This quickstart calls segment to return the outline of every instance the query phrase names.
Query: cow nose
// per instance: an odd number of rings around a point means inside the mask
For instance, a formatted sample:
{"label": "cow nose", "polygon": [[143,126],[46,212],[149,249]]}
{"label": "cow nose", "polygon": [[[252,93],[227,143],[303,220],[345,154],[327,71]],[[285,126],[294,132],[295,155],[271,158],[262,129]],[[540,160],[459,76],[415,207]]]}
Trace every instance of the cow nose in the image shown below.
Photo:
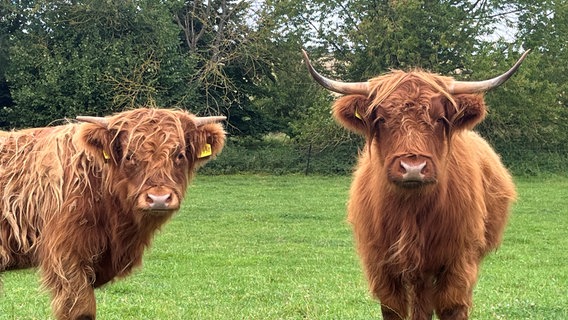
{"label": "cow nose", "polygon": [[143,209],[148,210],[178,210],[180,203],[178,197],[172,192],[160,190],[149,190],[146,194],[144,199],[141,204]]}
{"label": "cow nose", "polygon": [[430,157],[419,155],[407,155],[405,156],[396,157],[391,164],[389,169],[388,176],[389,180],[404,187],[417,187],[426,184],[436,182],[436,171],[433,163]]}
{"label": "cow nose", "polygon": [[404,162],[406,161],[401,160],[400,163],[402,175],[402,179],[405,180],[411,180],[420,181],[424,179],[425,175],[423,174],[423,170],[424,170],[427,164],[425,160],[424,162],[417,164],[411,164]]}
{"label": "cow nose", "polygon": [[172,196],[171,193],[169,194],[161,195],[147,194],[147,203],[150,209],[156,210],[160,210],[167,209],[172,200]]}

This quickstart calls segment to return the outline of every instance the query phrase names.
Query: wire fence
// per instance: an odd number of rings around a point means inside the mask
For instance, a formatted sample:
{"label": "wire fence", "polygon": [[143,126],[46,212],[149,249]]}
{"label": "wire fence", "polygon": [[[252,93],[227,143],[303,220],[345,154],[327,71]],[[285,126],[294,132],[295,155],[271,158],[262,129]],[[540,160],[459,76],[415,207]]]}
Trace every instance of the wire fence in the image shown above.
{"label": "wire fence", "polygon": [[[228,141],[227,145],[220,156],[202,169],[203,173],[215,174],[259,173],[264,174],[310,174],[331,175],[350,175],[353,171],[360,151],[363,146],[360,141],[347,141],[328,148],[319,148],[314,145],[300,145],[293,142],[273,142],[267,143],[261,142],[245,144],[234,141]],[[492,141],[488,139],[506,166],[516,176],[529,176],[553,174],[558,175],[565,175],[568,171],[568,142],[560,141],[553,146],[544,144],[532,144],[521,141]]]}

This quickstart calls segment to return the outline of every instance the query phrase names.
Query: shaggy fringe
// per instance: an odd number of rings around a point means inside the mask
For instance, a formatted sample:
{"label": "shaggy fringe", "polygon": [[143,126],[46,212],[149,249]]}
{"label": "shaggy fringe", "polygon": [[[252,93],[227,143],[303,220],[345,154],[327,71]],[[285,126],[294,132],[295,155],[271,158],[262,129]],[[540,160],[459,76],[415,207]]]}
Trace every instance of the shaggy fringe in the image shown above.
{"label": "shaggy fringe", "polygon": [[[452,82],[454,78],[437,75],[417,69],[409,72],[398,70],[393,70],[389,73],[369,80],[369,92],[371,92],[371,103],[367,113],[375,111],[381,104],[387,100],[412,100],[418,97],[408,96],[408,92],[422,92],[421,96],[428,98],[432,97],[434,93],[443,94],[457,109],[457,104],[453,97],[448,91],[448,84]],[[399,91],[399,95],[393,94],[398,89],[405,86],[420,87],[421,90],[411,90]]]}

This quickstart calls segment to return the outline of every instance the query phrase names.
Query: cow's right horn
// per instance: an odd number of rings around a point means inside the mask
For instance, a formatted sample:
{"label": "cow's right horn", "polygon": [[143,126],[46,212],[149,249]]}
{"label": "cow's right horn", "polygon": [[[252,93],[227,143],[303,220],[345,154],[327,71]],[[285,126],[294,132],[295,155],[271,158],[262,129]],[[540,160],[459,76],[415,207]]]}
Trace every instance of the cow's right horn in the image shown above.
{"label": "cow's right horn", "polygon": [[195,124],[197,127],[212,123],[214,123],[226,120],[226,117],[224,116],[209,116],[207,117],[195,117],[195,121],[194,119]]}
{"label": "cow's right horn", "polygon": [[509,79],[517,70],[519,68],[523,61],[531,50],[525,51],[516,63],[506,72],[499,76],[495,77],[491,79],[479,81],[455,81],[450,84],[449,92],[453,94],[468,93],[476,93],[488,91],[499,86]]}
{"label": "cow's right horn", "polygon": [[108,128],[109,122],[108,124],[108,119],[107,119],[103,117],[83,116],[77,116],[76,118],[78,121],[91,123],[98,124],[106,128]]}
{"label": "cow's right horn", "polygon": [[325,77],[318,73],[313,67],[307,54],[305,50],[302,50],[303,56],[306,63],[308,69],[314,80],[327,89],[334,92],[344,94],[359,94],[367,96],[369,93],[369,87],[368,82],[355,82],[351,83],[332,80]]}

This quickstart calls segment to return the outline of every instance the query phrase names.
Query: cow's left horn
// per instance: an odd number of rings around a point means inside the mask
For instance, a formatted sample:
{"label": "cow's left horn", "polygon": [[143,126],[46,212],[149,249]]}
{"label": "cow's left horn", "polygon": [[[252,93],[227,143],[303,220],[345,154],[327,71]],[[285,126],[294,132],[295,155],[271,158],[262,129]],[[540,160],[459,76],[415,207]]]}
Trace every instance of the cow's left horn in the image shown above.
{"label": "cow's left horn", "polygon": [[453,94],[474,93],[485,92],[497,87],[502,84],[506,81],[515,73],[531,50],[525,51],[519,59],[513,66],[513,67],[506,72],[501,75],[494,78],[482,81],[455,81],[450,85],[449,92]]}
{"label": "cow's left horn", "polygon": [[197,127],[212,123],[214,123],[226,120],[226,117],[224,116],[210,116],[208,117],[196,117],[194,121]]}
{"label": "cow's left horn", "polygon": [[306,63],[308,69],[313,78],[317,82],[325,88],[331,91],[343,94],[359,94],[367,96],[369,92],[368,82],[356,82],[350,83],[346,82],[342,82],[329,79],[319,74],[313,67],[307,54],[305,50],[302,50],[303,56]]}
{"label": "cow's left horn", "polygon": [[78,116],[75,118],[79,121],[83,122],[87,122],[91,123],[98,124],[106,128],[108,128],[109,122],[108,124],[108,119],[107,119],[103,117],[83,116]]}

